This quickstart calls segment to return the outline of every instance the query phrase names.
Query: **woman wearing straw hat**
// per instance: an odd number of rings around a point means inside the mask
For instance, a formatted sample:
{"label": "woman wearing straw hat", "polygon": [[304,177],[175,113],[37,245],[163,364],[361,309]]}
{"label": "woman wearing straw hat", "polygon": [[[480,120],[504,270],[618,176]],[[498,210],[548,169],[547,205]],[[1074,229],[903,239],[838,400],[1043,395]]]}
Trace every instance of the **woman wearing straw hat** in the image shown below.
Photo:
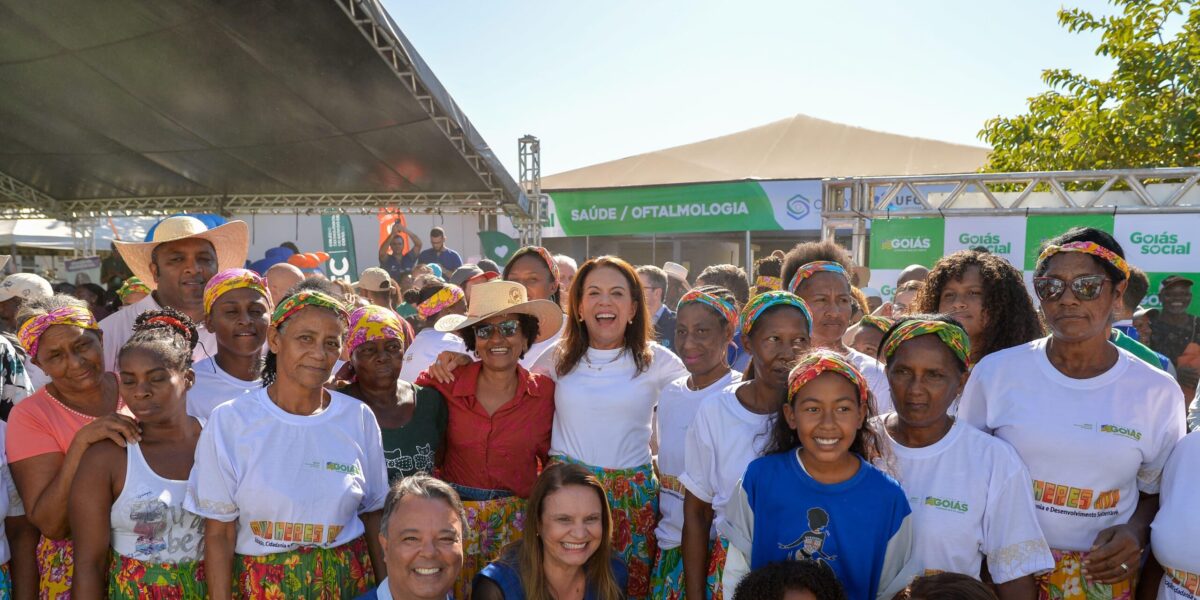
{"label": "woman wearing straw hat", "polygon": [[[100,324],[104,341],[104,364],[108,370],[117,370],[117,353],[132,334],[135,320],[144,311],[170,307],[188,315],[195,323],[202,323],[205,317],[203,298],[205,284],[218,272],[244,266],[250,244],[247,223],[234,221],[209,229],[202,220],[189,216],[179,215],[166,218],[157,224],[149,242],[114,242],[115,247],[134,275],[152,291],[148,296],[105,318]],[[215,337],[205,328],[199,327],[199,342],[193,355],[195,362],[216,354],[217,349]]]}
{"label": "woman wearing straw hat", "polygon": [[464,549],[465,561],[454,596],[463,599],[475,574],[499,555],[501,547],[519,538],[524,522],[525,503],[540,470],[547,462],[554,411],[554,384],[549,377],[529,373],[518,362],[532,345],[559,331],[564,317],[557,303],[544,299],[528,300],[524,286],[514,282],[492,281],[475,286],[466,315],[447,315],[434,326],[441,332],[457,332],[479,360],[455,368],[451,383],[443,383],[424,373],[416,384],[434,387],[446,398],[449,410],[445,458],[440,477],[454,486],[468,508]]}

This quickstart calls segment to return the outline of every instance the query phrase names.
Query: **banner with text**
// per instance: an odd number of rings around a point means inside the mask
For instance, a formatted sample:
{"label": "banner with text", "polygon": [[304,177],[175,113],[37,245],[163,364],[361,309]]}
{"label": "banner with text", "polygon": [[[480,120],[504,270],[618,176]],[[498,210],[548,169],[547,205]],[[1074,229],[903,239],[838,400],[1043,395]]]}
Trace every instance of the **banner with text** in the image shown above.
{"label": "banner with text", "polygon": [[325,265],[326,275],[331,279],[338,279],[350,282],[358,280],[358,273],[353,228],[349,217],[343,214],[321,215],[324,250],[331,256]]}

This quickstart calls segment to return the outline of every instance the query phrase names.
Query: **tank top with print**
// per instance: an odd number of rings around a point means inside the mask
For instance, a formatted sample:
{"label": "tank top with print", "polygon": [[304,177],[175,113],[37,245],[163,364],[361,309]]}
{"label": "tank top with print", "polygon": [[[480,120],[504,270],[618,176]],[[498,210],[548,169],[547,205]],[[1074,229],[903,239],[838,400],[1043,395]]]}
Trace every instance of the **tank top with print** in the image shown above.
{"label": "tank top with print", "polygon": [[203,518],[183,509],[187,480],[172,480],[161,477],[150,468],[138,444],[134,443],[127,446],[127,462],[124,488],[112,507],[110,515],[111,529],[111,544],[115,552],[125,557],[152,563],[185,563],[199,561],[203,555]]}

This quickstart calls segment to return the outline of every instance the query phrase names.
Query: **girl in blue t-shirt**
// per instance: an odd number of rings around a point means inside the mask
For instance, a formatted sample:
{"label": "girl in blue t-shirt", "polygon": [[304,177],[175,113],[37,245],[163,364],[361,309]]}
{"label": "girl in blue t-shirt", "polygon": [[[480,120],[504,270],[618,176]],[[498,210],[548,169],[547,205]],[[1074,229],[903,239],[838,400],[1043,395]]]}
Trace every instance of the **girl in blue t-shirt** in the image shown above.
{"label": "girl in blue t-shirt", "polygon": [[870,391],[863,376],[847,359],[827,350],[818,350],[803,357],[789,374],[787,398],[776,419],[764,456],[752,461],[726,509],[726,519],[721,531],[730,541],[724,584],[731,591],[744,571],[782,560],[812,559],[828,565],[839,578],[851,600],[871,600],[890,597],[906,583],[898,577],[911,552],[910,504],[898,483],[869,463],[880,455],[878,440],[866,424],[871,415]]}

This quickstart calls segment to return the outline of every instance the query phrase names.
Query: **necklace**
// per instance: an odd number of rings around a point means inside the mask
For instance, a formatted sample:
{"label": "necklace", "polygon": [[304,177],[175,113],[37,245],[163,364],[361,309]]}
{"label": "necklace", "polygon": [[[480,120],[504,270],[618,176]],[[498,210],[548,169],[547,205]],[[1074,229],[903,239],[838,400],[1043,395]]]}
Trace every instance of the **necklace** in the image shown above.
{"label": "necklace", "polygon": [[582,356],[586,367],[597,372],[601,371],[604,367],[613,363],[620,359],[625,354],[625,349],[623,349],[619,352],[611,359],[605,362],[598,364],[593,364],[589,356],[590,349]]}

